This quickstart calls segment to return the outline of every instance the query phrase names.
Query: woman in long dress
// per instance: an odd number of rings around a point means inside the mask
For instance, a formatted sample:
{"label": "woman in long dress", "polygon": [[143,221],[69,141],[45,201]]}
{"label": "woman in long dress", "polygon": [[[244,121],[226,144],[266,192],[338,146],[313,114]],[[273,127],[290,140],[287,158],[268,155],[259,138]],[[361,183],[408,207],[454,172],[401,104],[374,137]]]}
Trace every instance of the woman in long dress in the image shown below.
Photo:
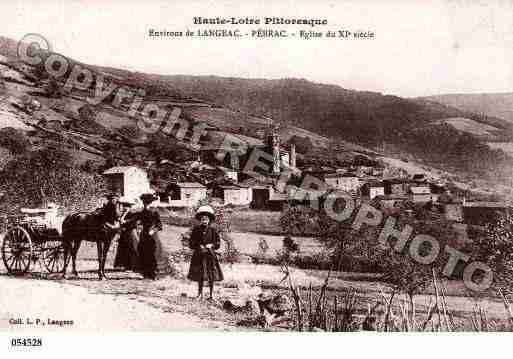
{"label": "woman in long dress", "polygon": [[137,231],[137,227],[139,222],[137,213],[130,212],[130,208],[135,204],[128,199],[122,198],[118,201],[124,206],[125,213],[122,215],[121,224],[121,232],[118,244],[117,251],[114,263],[114,268],[122,268],[126,270],[137,271],[139,267],[139,259],[138,250],[139,236]]}
{"label": "woman in long dress", "polygon": [[215,219],[214,210],[209,206],[201,206],[196,213],[196,217],[201,223],[193,228],[190,236],[189,245],[193,252],[187,278],[198,283],[198,298],[202,297],[204,282],[208,282],[209,288],[209,299],[213,299],[214,282],[223,280],[224,278],[215,250],[220,249],[220,239],[218,231],[212,224]]}
{"label": "woman in long dress", "polygon": [[169,261],[169,257],[163,246],[158,234],[162,229],[162,225],[159,213],[150,209],[149,206],[157,198],[152,194],[144,194],[140,197],[144,206],[142,211],[138,213],[137,218],[140,222],[142,226],[142,230],[138,247],[140,266],[140,271],[144,278],[150,279],[154,279],[171,273],[171,267]]}

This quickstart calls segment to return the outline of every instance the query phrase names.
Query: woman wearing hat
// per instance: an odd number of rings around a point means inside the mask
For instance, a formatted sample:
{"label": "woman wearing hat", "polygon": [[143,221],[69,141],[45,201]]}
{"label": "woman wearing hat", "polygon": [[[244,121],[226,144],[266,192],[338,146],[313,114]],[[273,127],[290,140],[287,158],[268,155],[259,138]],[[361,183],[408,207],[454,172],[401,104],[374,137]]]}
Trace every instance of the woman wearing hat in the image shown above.
{"label": "woman wearing hat", "polygon": [[139,239],[137,228],[139,221],[137,217],[138,214],[130,211],[135,204],[135,202],[130,199],[123,197],[121,197],[118,201],[123,208],[123,213],[120,220],[121,224],[121,233],[118,244],[117,251],[114,263],[115,268],[119,267],[128,270],[137,271],[139,267],[138,245]]}
{"label": "woman wearing hat", "polygon": [[144,194],[140,197],[144,207],[142,211],[137,214],[137,220],[139,220],[142,226],[142,230],[138,247],[140,270],[144,278],[153,279],[171,272],[168,256],[162,245],[159,237],[158,232],[162,230],[162,225],[159,213],[149,209],[149,205],[157,198],[152,194]]}
{"label": "woman wearing hat", "polygon": [[218,231],[212,224],[215,219],[214,210],[209,206],[202,206],[197,211],[195,217],[201,223],[193,228],[189,241],[189,245],[193,252],[187,278],[198,283],[198,297],[202,298],[203,285],[206,280],[209,285],[210,300],[213,296],[214,282],[223,280],[223,274],[215,250],[220,249],[220,239]]}

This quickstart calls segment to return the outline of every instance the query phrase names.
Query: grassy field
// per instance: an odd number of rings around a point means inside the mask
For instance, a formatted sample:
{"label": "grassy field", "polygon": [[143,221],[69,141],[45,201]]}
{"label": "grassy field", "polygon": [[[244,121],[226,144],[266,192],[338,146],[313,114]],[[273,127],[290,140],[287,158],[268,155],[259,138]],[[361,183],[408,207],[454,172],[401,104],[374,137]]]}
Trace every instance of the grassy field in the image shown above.
{"label": "grassy field", "polygon": [[499,129],[495,127],[466,118],[448,118],[443,120],[445,122],[453,126],[458,130],[463,132],[467,132],[474,135],[493,135],[494,131],[499,131]]}
{"label": "grassy field", "polygon": [[[284,233],[280,226],[280,220],[281,212],[273,211],[260,211],[241,208],[234,208],[229,215],[232,230],[238,232],[250,232],[275,235]],[[181,210],[164,210],[161,214],[165,223],[177,226],[190,226],[192,223],[193,213],[187,209],[183,209]]]}

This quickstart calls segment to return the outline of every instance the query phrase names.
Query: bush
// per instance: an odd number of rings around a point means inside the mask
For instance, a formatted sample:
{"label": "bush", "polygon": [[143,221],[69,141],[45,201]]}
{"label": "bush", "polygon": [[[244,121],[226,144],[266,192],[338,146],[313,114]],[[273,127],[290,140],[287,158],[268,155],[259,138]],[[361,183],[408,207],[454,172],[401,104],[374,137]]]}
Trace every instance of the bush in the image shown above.
{"label": "bush", "polygon": [[221,241],[222,239],[224,249],[221,255],[221,260],[230,264],[232,264],[236,263],[240,261],[240,253],[236,247],[232,237],[227,233],[226,232],[221,235]]}
{"label": "bush", "polygon": [[27,153],[30,149],[31,145],[28,139],[22,131],[9,127],[4,128],[0,129],[0,147],[3,147],[9,150],[12,154],[16,155],[23,154]]}
{"label": "bush", "polygon": [[298,268],[310,270],[310,269],[323,270],[328,270],[332,268],[333,259],[329,252],[323,250],[323,252],[307,255],[296,256],[292,258],[290,264]]}
{"label": "bush", "polygon": [[288,235],[284,237],[283,242],[283,249],[289,252],[299,252],[299,245]]}
{"label": "bush", "polygon": [[316,218],[319,212],[308,206],[293,205],[287,204],[282,211],[280,218],[280,226],[284,232],[290,235],[298,235],[302,236],[309,233],[315,232],[319,229],[316,225]]}

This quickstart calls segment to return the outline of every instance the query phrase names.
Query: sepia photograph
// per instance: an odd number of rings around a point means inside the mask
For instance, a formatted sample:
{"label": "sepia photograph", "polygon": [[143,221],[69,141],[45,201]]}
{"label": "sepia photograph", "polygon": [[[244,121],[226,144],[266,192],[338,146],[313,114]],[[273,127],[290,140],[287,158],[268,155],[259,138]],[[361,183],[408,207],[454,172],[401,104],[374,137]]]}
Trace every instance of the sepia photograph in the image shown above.
{"label": "sepia photograph", "polygon": [[392,337],[400,333],[452,333],[513,332],[513,2],[509,1],[239,1],[9,1],[0,4],[0,327],[9,348],[44,346],[44,334],[140,332],[271,333],[265,336],[308,333],[350,332],[364,340],[375,333]]}

